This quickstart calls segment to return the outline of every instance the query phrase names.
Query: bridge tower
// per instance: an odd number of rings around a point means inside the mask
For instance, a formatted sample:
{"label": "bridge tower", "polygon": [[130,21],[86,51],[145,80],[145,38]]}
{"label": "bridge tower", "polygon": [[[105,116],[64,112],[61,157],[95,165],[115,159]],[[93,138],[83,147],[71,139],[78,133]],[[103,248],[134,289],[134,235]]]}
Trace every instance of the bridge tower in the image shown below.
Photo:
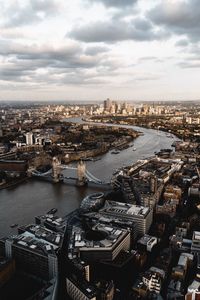
{"label": "bridge tower", "polygon": [[86,166],[85,162],[83,162],[82,160],[78,162],[77,167],[77,183],[76,181],[77,186],[83,186],[87,184],[86,171]]}
{"label": "bridge tower", "polygon": [[52,166],[52,173],[53,181],[56,183],[60,181],[61,170],[60,166],[60,162],[57,157],[53,157]]}
{"label": "bridge tower", "polygon": [[29,166],[29,168],[28,168],[26,173],[28,177],[31,177],[33,172],[35,171],[35,168],[33,166]]}

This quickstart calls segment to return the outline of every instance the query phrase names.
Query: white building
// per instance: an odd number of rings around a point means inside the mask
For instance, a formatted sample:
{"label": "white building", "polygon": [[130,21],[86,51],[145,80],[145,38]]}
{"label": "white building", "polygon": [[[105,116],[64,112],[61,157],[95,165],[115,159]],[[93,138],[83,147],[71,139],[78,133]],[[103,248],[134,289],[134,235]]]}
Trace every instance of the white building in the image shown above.
{"label": "white building", "polygon": [[25,134],[26,140],[26,145],[33,145],[33,133],[29,132]]}
{"label": "white building", "polygon": [[137,243],[145,247],[145,249],[149,252],[151,252],[153,248],[158,242],[158,241],[157,237],[155,237],[145,234],[144,236],[139,239]]}
{"label": "white building", "polygon": [[158,294],[160,293],[162,285],[163,280],[165,276],[165,272],[162,270],[155,267],[153,267],[143,275],[142,280],[143,282],[147,287],[149,291],[153,291]]}
{"label": "white building", "polygon": [[188,293],[186,295],[185,299],[188,300],[196,300],[200,299],[200,282],[196,280],[195,280],[190,284],[192,285],[188,286],[188,291],[187,289]]}

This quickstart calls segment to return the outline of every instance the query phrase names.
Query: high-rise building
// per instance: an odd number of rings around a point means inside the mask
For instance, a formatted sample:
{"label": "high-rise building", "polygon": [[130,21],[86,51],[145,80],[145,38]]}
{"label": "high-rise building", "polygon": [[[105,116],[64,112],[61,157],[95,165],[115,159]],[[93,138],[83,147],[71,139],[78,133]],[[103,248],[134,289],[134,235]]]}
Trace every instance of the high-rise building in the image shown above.
{"label": "high-rise building", "polygon": [[33,133],[29,132],[25,134],[26,140],[26,145],[33,145]]}
{"label": "high-rise building", "polygon": [[112,102],[108,97],[104,102],[104,110],[109,111],[110,111],[110,110],[112,106]]}

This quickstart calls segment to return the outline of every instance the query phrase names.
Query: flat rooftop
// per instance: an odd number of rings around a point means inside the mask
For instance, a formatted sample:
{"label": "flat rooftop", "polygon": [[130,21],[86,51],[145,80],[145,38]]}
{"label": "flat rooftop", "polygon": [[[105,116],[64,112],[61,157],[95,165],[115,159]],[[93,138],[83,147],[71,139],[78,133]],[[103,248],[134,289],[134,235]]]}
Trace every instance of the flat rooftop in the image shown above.
{"label": "flat rooftop", "polygon": [[120,214],[129,217],[133,216],[143,218],[147,216],[147,215],[150,211],[149,207],[146,207],[138,205],[124,203],[112,201],[106,201],[105,207],[101,209],[100,212],[113,213]]}
{"label": "flat rooftop", "polygon": [[119,243],[128,235],[129,231],[125,229],[114,226],[110,224],[106,224],[98,222],[95,222],[95,225],[92,226],[90,230],[86,231],[82,228],[81,224],[73,226],[72,227],[68,245],[68,258],[71,259],[78,257],[79,251],[112,251],[115,247]]}
{"label": "flat rooftop", "polygon": [[157,238],[146,234],[138,240],[138,244],[139,243],[143,245],[145,245],[153,243],[155,241],[157,241]]}
{"label": "flat rooftop", "polygon": [[30,224],[30,225],[19,227],[19,229],[20,231],[29,232],[35,236],[36,238],[45,240],[46,241],[57,246],[59,246],[61,243],[63,238],[63,234],[61,233],[55,233],[54,231],[50,230],[43,226],[42,225]]}
{"label": "flat rooftop", "polygon": [[91,299],[96,296],[96,288],[90,284],[90,283],[85,280],[79,280],[78,284],[72,277],[66,279],[68,280],[74,284],[74,285],[78,287],[78,289],[90,299]]}
{"label": "flat rooftop", "polygon": [[27,231],[23,233],[15,236],[12,236],[8,238],[4,238],[3,240],[5,241],[7,240],[11,242],[15,245],[22,248],[26,249],[28,251],[42,255],[47,256],[50,254],[55,255],[56,255],[56,252],[59,247],[59,246],[47,241],[43,238],[38,238],[32,233]]}
{"label": "flat rooftop", "polygon": [[42,224],[44,223],[51,226],[50,228],[54,228],[60,231],[64,232],[65,228],[65,227],[67,224],[67,216],[62,218],[62,217],[55,216],[52,214],[47,214],[38,216],[35,217],[36,223],[38,223],[38,221]]}
{"label": "flat rooftop", "polygon": [[198,240],[200,243],[200,231],[195,231],[194,230],[192,239],[194,240]]}

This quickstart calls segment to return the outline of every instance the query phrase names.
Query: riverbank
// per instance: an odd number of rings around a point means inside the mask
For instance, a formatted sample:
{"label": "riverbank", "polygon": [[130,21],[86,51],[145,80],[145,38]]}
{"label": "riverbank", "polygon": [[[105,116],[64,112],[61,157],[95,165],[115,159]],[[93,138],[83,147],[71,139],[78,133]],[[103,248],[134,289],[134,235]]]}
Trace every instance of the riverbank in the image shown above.
{"label": "riverbank", "polygon": [[59,145],[59,149],[62,153],[58,156],[64,163],[68,163],[82,159],[87,159],[93,157],[100,156],[114,149],[122,150],[129,147],[132,142],[142,134],[136,130],[132,128],[125,128],[118,126],[107,126],[107,124],[98,126],[94,124],[75,123],[69,119],[63,120],[64,127],[65,123],[71,124],[68,136],[62,136],[62,144]]}
{"label": "riverbank", "polygon": [[7,189],[14,187],[22,183],[27,180],[28,180],[28,177],[27,176],[19,179],[13,180],[15,181],[10,182],[0,185],[0,190]]}
{"label": "riverbank", "polygon": [[[161,131],[167,134],[171,134],[178,138],[178,139],[182,139],[183,135],[184,134],[180,134],[177,130],[173,130],[175,129],[170,127],[170,128],[162,126],[159,124],[156,125],[156,124],[152,122],[146,123],[140,122],[138,118],[134,117],[135,118],[128,116],[97,116],[93,117],[89,117],[85,118],[85,117],[82,118],[84,122],[100,124],[118,125],[129,126],[138,126],[142,128],[149,129],[151,129]],[[137,121],[137,122],[135,121],[136,119]]]}

